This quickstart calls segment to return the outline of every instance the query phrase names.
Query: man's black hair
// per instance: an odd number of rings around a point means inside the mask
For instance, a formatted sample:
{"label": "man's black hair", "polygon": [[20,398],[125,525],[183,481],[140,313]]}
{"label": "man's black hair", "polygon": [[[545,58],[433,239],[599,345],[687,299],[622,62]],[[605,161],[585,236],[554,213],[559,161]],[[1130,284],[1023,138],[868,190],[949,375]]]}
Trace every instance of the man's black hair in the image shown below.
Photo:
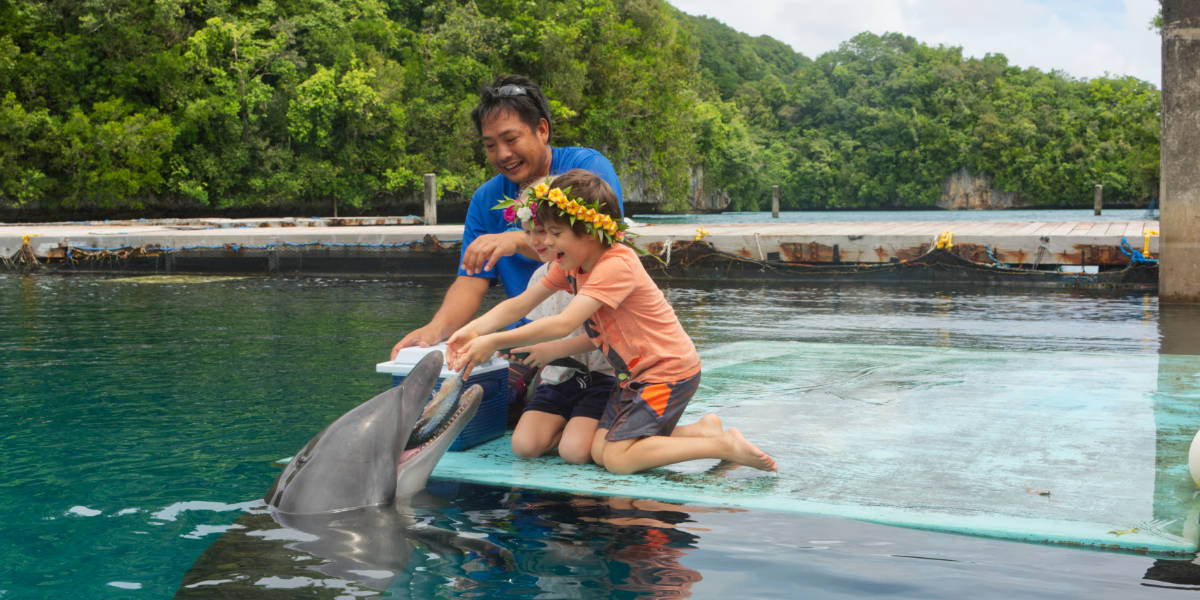
{"label": "man's black hair", "polygon": [[498,78],[490,85],[481,90],[479,102],[470,114],[478,134],[482,135],[482,120],[505,110],[511,110],[532,129],[536,130],[540,119],[546,119],[549,133],[553,132],[548,103],[540,87],[527,77],[516,75],[509,75]]}

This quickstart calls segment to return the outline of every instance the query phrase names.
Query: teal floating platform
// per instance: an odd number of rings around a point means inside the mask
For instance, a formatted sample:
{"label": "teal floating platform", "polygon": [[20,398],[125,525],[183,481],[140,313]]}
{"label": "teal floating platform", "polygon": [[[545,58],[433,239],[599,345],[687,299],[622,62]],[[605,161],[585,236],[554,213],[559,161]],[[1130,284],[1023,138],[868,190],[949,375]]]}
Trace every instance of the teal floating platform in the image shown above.
{"label": "teal floating platform", "polygon": [[681,422],[689,422],[713,411],[778,460],[779,474],[721,464],[714,460],[688,462],[635,475],[612,475],[597,467],[568,465],[555,456],[526,461],[512,456],[508,436],[443,458],[434,476],[489,484],[834,516],[899,526],[1013,540],[1175,556],[1196,553],[1198,501],[1187,468],[1187,448],[1200,420],[1195,382],[1200,375],[1200,357],[1145,354],[985,350],[809,343],[739,342],[705,351],[701,388]]}

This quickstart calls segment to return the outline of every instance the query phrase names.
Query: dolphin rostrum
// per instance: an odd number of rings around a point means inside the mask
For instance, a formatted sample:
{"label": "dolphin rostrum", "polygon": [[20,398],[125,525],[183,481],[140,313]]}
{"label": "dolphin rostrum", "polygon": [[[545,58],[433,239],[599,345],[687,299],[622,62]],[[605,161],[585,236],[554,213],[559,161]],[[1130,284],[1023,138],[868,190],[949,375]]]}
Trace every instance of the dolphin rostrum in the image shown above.
{"label": "dolphin rostrum", "polygon": [[270,590],[270,583],[285,574],[290,582],[310,580],[317,589],[330,581],[355,582],[375,590],[385,589],[405,570],[415,544],[429,548],[465,548],[477,554],[500,556],[490,545],[420,524],[412,515],[413,499],[422,493],[435,464],[474,415],[482,398],[480,385],[464,386],[460,377],[450,377],[431,401],[431,396],[442,368],[443,354],[434,350],[418,362],[401,384],[353,408],[327,426],[290,460],[266,494],[266,507],[244,513],[187,571],[175,598],[226,597],[265,597],[284,590]]}

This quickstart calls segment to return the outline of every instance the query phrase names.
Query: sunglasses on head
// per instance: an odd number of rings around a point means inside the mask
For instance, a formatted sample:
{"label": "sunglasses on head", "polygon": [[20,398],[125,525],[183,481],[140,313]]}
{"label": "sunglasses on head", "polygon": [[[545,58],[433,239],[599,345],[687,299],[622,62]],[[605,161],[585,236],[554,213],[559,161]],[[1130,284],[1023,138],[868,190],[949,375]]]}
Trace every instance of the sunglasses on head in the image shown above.
{"label": "sunglasses on head", "polygon": [[514,84],[507,84],[501,86],[489,88],[490,93],[495,96],[517,96],[528,95],[528,91],[524,87]]}

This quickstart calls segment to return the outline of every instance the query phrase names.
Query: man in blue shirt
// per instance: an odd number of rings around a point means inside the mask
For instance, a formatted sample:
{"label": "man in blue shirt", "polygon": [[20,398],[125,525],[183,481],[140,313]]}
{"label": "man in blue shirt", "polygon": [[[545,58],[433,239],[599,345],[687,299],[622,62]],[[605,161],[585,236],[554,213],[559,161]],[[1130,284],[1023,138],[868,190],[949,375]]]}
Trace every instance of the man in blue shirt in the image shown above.
{"label": "man in blue shirt", "polygon": [[482,90],[480,100],[471,115],[489,161],[500,173],[475,190],[469,205],[462,240],[461,262],[457,277],[447,292],[439,309],[429,323],[409,333],[392,348],[392,358],[403,347],[433,345],[443,340],[476,315],[487,289],[498,278],[508,297],[519,295],[525,288],[531,274],[540,265],[521,230],[512,228],[503,218],[503,211],[491,209],[506,197],[515,199],[522,188],[545,178],[576,168],[591,170],[610,184],[623,206],[621,185],[609,160],[597,151],[580,147],[555,148],[549,145],[552,131],[548,104],[539,86],[523,76],[507,76],[496,80],[493,85]]}

